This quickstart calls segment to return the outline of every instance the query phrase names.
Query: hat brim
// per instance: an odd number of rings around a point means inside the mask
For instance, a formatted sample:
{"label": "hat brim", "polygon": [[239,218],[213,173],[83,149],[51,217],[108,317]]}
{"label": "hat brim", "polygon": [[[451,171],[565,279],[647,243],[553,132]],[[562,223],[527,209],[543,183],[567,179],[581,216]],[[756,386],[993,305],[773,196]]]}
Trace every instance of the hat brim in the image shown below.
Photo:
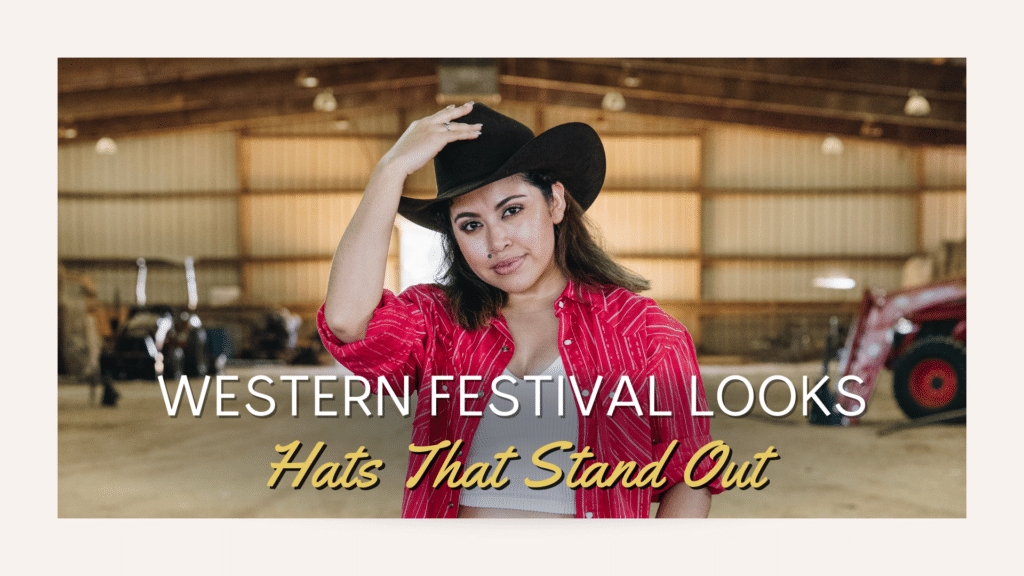
{"label": "hat brim", "polygon": [[595,130],[586,124],[575,122],[556,126],[538,135],[513,154],[500,168],[487,177],[459,185],[432,199],[420,199],[401,197],[397,213],[421,226],[441,232],[448,214],[439,210],[447,201],[507,177],[524,172],[543,169],[553,171],[584,211],[593,203],[602,187],[606,170],[606,163],[603,145]]}

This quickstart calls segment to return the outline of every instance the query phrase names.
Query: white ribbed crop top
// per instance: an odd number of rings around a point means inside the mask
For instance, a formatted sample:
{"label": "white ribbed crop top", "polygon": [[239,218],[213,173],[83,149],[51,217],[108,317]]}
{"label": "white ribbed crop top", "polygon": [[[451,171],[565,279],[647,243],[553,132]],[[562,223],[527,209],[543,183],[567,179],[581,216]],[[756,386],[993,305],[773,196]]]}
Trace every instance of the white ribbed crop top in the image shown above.
{"label": "white ribbed crop top", "polygon": [[[538,376],[551,376],[550,380],[541,381],[541,417],[535,415],[535,401],[536,387],[533,380],[518,379],[507,368],[504,374],[516,381],[501,380],[497,387],[498,391],[518,399],[519,411],[512,416],[503,417],[493,413],[489,408],[485,410],[473,439],[466,462],[466,469],[480,462],[496,465],[495,455],[506,451],[513,445],[520,458],[509,462],[502,476],[510,481],[500,489],[463,488],[459,504],[468,506],[569,514],[575,514],[575,492],[567,487],[566,482],[572,462],[567,451],[556,450],[544,457],[544,461],[560,467],[565,474],[560,482],[547,489],[531,489],[525,485],[524,479],[541,480],[549,478],[552,472],[536,467],[532,462],[533,453],[540,447],[555,441],[567,440],[575,446],[578,442],[578,420],[576,403],[560,357]],[[512,401],[493,393],[490,402],[498,411],[509,411],[512,406]],[[560,375],[561,379],[564,416],[559,416],[559,395]]]}

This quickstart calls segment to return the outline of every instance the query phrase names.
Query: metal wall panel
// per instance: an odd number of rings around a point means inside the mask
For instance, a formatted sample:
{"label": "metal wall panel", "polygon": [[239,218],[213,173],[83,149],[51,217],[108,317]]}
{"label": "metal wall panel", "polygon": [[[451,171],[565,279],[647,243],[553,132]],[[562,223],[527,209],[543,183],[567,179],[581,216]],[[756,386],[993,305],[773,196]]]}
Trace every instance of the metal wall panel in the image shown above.
{"label": "metal wall panel", "polygon": [[58,256],[72,258],[89,258],[186,257],[231,257],[237,255],[237,219],[235,199],[231,196],[224,198],[117,198],[87,199],[65,198],[58,200]]}
{"label": "metal wall panel", "polygon": [[[833,314],[806,313],[802,314],[790,314],[751,316],[744,315],[709,317],[702,320],[702,338],[697,346],[699,353],[711,355],[721,354],[726,355],[742,354],[754,360],[775,363],[820,360]],[[839,312],[838,317],[841,326],[849,326],[853,319],[853,315]]]}
{"label": "metal wall panel", "polygon": [[543,111],[544,129],[568,122],[582,122],[588,124],[600,133],[673,134],[698,133],[700,123],[693,120],[653,116],[623,112],[611,113],[601,110],[555,106],[546,106]]}
{"label": "metal wall panel", "polygon": [[175,134],[148,137],[120,138],[116,140],[118,151],[113,155],[100,155],[95,152],[95,142],[58,145],[58,189],[63,192],[101,191],[108,192],[133,192],[231,190],[238,188],[236,169],[236,144],[234,132],[191,131]]}
{"label": "metal wall panel", "polygon": [[946,148],[924,148],[922,152],[923,174],[924,178],[923,187],[928,188],[957,188],[966,187],[966,166],[967,160],[965,147],[950,147]]}
{"label": "metal wall panel", "polygon": [[966,215],[967,205],[966,192],[937,192],[922,194],[922,241],[924,250],[929,251],[939,248],[944,240],[966,240]]}
{"label": "metal wall panel", "polygon": [[606,136],[602,138],[607,160],[606,188],[694,188],[699,185],[701,144],[697,136],[670,137],[640,136],[636,137]]}
{"label": "metal wall panel", "polygon": [[362,196],[355,194],[290,194],[286,195],[253,195],[244,200],[250,209],[249,222],[251,226],[250,253],[255,256],[328,255],[333,254],[342,235],[358,205]]}
{"label": "metal wall panel", "polygon": [[[311,303],[322,302],[325,298],[330,269],[330,262],[294,262],[292,263],[255,263],[251,265],[251,297],[254,303],[269,305],[278,305],[286,303]],[[388,262],[384,287],[397,292],[399,284],[398,258],[391,258]]]}
{"label": "metal wall panel", "polygon": [[[83,268],[79,270],[91,278],[96,288],[100,302],[114,303],[117,299],[123,305],[131,305],[136,303],[137,268],[133,264],[120,267]],[[147,267],[146,295],[148,304],[188,305],[188,297],[184,268],[173,268],[154,264]],[[199,306],[209,305],[211,300],[210,291],[217,286],[237,286],[239,282],[236,268],[232,266],[209,266],[197,261],[196,278]]]}
{"label": "metal wall panel", "polygon": [[767,195],[755,194],[711,196],[705,199],[703,220],[704,252],[710,255],[850,255],[913,253],[916,249],[915,227],[916,205],[914,196],[864,195],[813,196],[809,195]]}
{"label": "metal wall panel", "polygon": [[700,196],[694,193],[654,192],[616,192],[612,190],[604,190],[586,214],[591,218],[604,242],[606,250],[614,254],[683,255],[696,253],[699,249],[700,237]]}
{"label": "metal wall panel", "polygon": [[787,188],[912,188],[916,186],[915,154],[912,150],[898,145],[843,138],[844,151],[837,155],[826,155],[820,151],[824,136],[796,134],[729,126],[716,125],[707,131],[705,138],[705,186],[715,188],[770,189]]}
{"label": "metal wall panel", "polygon": [[649,280],[651,284],[651,289],[642,295],[661,301],[684,300],[694,300],[699,297],[700,283],[700,265],[698,260],[672,260],[617,258],[617,262]]}
{"label": "metal wall panel", "polygon": [[364,138],[334,139],[295,137],[245,137],[242,142],[249,160],[248,170],[249,186],[253,190],[276,189],[362,189],[374,167],[391,145],[390,138]]}
{"label": "metal wall panel", "polygon": [[[901,287],[903,264],[865,263],[856,262],[827,264],[804,263],[738,262],[722,262],[704,270],[702,276],[704,301],[823,301],[836,300],[857,301],[866,287],[892,289]],[[826,289],[814,286],[814,279],[818,277],[828,277],[839,274],[856,280],[856,288],[849,290]]]}
{"label": "metal wall panel", "polygon": [[314,135],[326,137],[345,137],[350,134],[378,134],[390,137],[400,134],[407,126],[399,126],[398,112],[394,111],[383,111],[353,110],[343,114],[336,112],[325,117],[321,114],[298,120],[285,118],[270,120],[256,123],[247,130],[249,136],[273,135]]}

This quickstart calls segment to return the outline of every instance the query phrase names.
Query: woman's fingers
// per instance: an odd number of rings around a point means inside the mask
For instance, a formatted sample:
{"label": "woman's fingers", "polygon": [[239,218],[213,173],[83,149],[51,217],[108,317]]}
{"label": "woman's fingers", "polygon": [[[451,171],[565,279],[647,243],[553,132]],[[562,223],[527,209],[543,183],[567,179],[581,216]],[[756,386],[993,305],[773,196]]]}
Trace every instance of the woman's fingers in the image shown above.
{"label": "woman's fingers", "polygon": [[454,140],[463,140],[477,138],[482,132],[482,124],[461,124],[451,123],[449,132],[450,134],[450,138]]}
{"label": "woman's fingers", "polygon": [[455,122],[454,120],[464,116],[472,110],[474,102],[470,101],[460,106],[451,105],[440,111],[434,115],[437,122],[437,130],[446,132],[450,140],[474,138],[481,133],[482,124],[470,124]]}
{"label": "woman's fingers", "polygon": [[437,129],[443,135],[449,135],[454,137],[473,136],[477,135],[480,133],[483,126],[481,123],[473,124],[469,124],[454,122],[447,122],[439,125]]}
{"label": "woman's fingers", "polygon": [[439,118],[442,123],[461,117],[469,113],[473,109],[474,102],[470,101],[460,106],[451,105],[436,113],[434,116]]}
{"label": "woman's fingers", "polygon": [[473,102],[469,102],[461,106],[450,106],[432,115],[413,122],[395,144],[381,160],[384,164],[398,167],[406,174],[410,174],[422,167],[448,143],[459,140],[468,140],[478,137],[483,129],[482,124],[469,124],[453,121],[472,111]]}

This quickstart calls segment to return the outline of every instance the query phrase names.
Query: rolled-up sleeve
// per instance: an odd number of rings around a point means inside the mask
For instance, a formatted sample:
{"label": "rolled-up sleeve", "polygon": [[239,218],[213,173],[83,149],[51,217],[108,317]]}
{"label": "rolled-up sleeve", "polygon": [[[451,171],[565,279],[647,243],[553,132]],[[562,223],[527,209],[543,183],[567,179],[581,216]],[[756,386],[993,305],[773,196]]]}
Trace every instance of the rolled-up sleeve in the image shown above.
{"label": "rolled-up sleeve", "polygon": [[385,376],[391,384],[401,383],[403,376],[409,376],[413,389],[417,387],[426,352],[427,329],[423,311],[417,301],[409,291],[397,296],[389,290],[384,290],[380,302],[374,311],[364,339],[349,343],[341,342],[327,325],[322,305],[317,316],[318,329],[325,347],[340,364],[357,376],[365,378],[371,383],[371,388],[376,392],[378,376]]}
{"label": "rolled-up sleeve", "polygon": [[[690,407],[695,407],[697,412],[707,412],[708,406],[696,359],[695,349],[688,331],[677,321],[658,309],[649,314],[648,341],[652,373],[655,378],[658,409],[671,409],[672,416],[652,416],[653,453],[655,459],[660,459],[675,440],[679,443],[675,453],[668,461],[663,476],[668,481],[654,493],[656,497],[684,479],[686,469],[691,459],[706,445],[712,441],[708,416],[693,416]],[[698,481],[711,471],[716,462],[709,457],[703,457],[689,475]],[[724,490],[717,476],[707,487],[713,495]]]}

